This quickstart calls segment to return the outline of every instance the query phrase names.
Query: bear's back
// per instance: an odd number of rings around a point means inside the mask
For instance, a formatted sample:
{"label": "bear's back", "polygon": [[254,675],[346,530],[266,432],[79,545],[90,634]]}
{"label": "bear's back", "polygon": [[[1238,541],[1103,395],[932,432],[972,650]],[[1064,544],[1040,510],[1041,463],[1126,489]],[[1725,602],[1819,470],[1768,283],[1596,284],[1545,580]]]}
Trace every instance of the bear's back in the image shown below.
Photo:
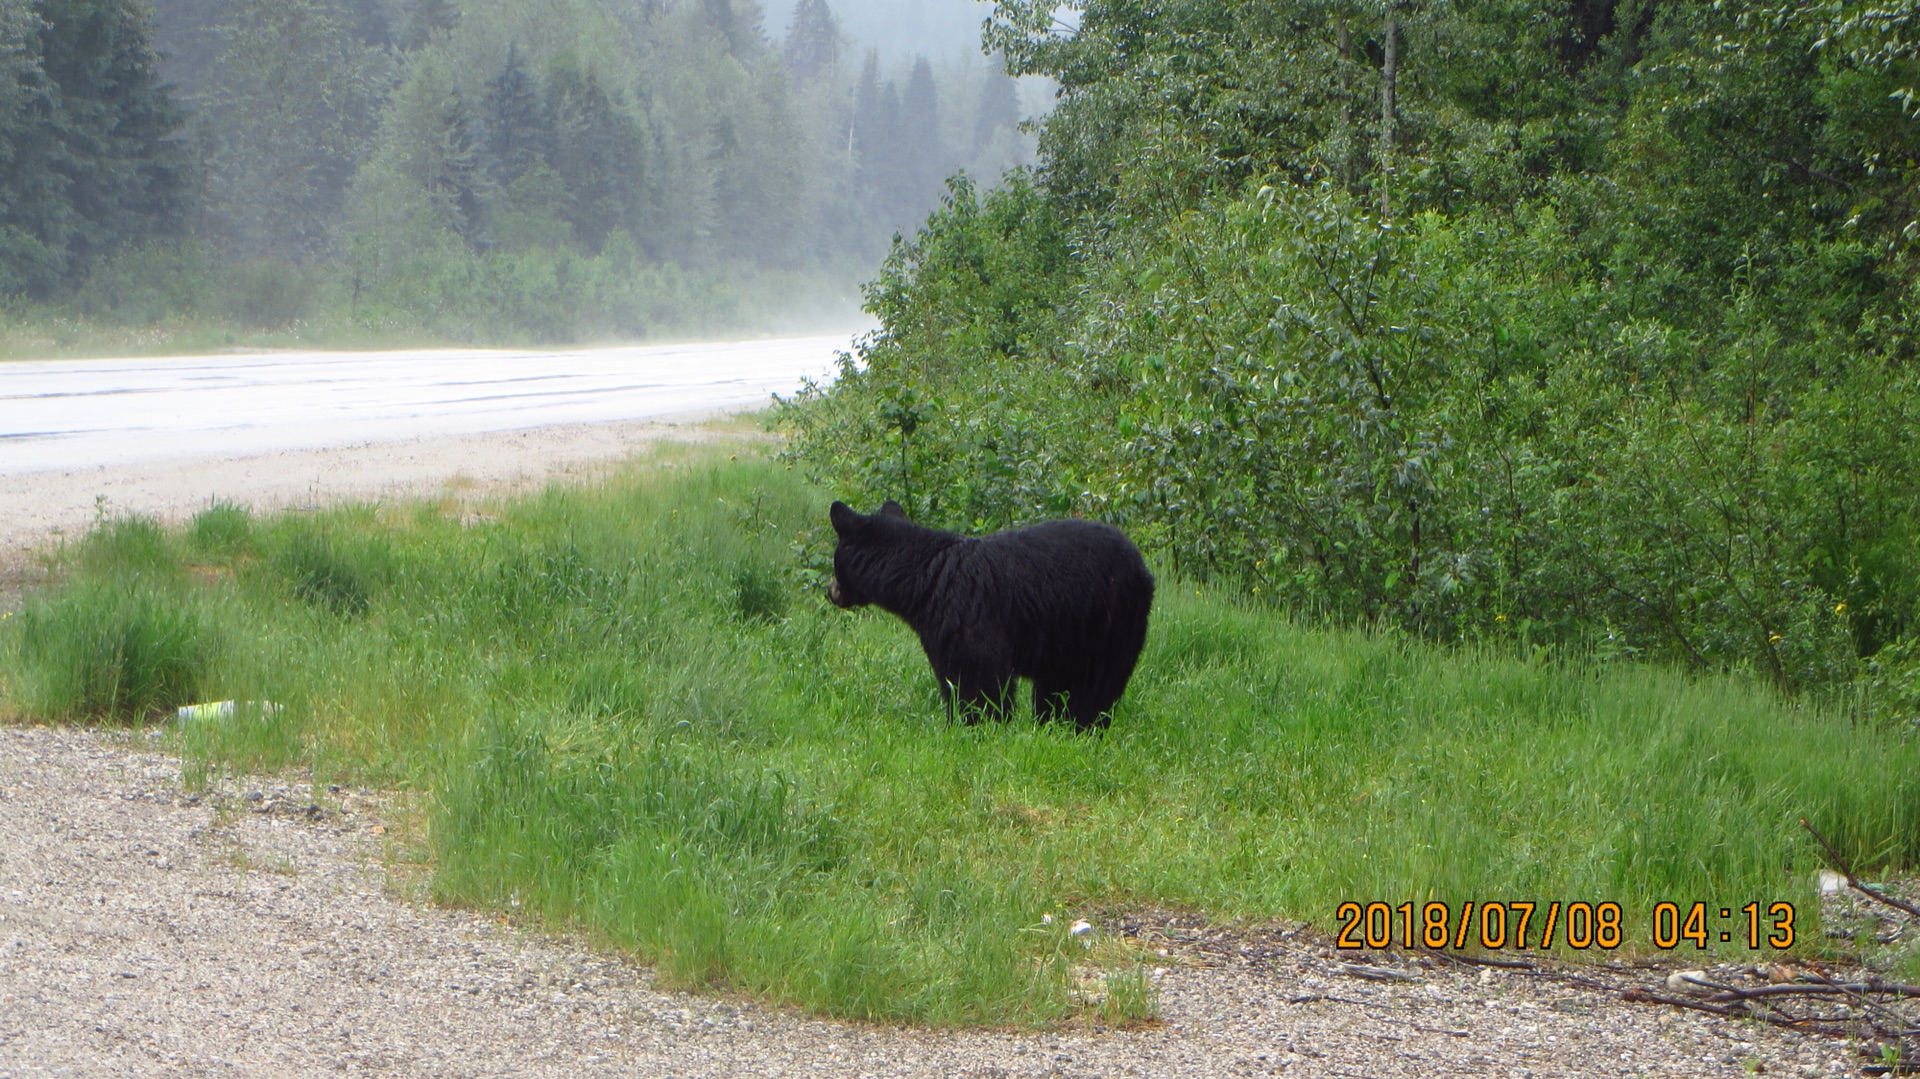
{"label": "bear's back", "polygon": [[966,542],[964,550],[954,551],[968,566],[953,584],[971,593],[971,601],[954,604],[978,612],[986,596],[1000,601],[1002,616],[1038,635],[1049,636],[1097,620],[1144,618],[1151,601],[1154,580],[1137,548],[1120,530],[1104,523],[1065,518],[1012,529]]}

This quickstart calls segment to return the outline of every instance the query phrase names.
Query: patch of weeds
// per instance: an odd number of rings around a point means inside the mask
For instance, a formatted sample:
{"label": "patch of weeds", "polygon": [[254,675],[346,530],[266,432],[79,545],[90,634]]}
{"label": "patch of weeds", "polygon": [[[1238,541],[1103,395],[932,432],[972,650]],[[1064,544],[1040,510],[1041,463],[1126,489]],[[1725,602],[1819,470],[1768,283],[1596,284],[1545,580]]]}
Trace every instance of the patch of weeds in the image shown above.
{"label": "patch of weeds", "polygon": [[269,559],[269,570],[288,582],[301,600],[339,615],[358,616],[365,613],[370,604],[376,581],[365,559],[357,558],[340,543],[325,533],[303,530],[291,534]]}
{"label": "patch of weeds", "polygon": [[259,852],[253,851],[237,839],[230,839],[226,845],[223,859],[227,864],[243,873],[260,872],[290,877],[297,876],[299,872],[297,865],[287,855],[274,851]]}
{"label": "patch of weeds", "polygon": [[171,573],[177,565],[166,534],[158,523],[148,518],[134,516],[100,520],[80,543],[76,560],[82,571],[95,576],[151,576]]}
{"label": "patch of weeds", "polygon": [[221,501],[195,515],[186,531],[186,537],[193,550],[200,556],[229,562],[252,552],[254,538],[253,519],[248,507]]}
{"label": "patch of weeds", "polygon": [[51,719],[106,718],[133,719],[194,701],[219,651],[214,625],[191,603],[137,584],[85,580],[51,598],[31,600],[18,617],[17,647],[23,700],[29,715]]}
{"label": "patch of weeds", "polygon": [[173,730],[173,748],[183,756],[183,784],[190,790],[203,788],[208,780],[208,764],[215,762],[240,770],[284,767],[301,759],[305,750],[304,725],[298,717],[282,707],[252,700],[240,700],[228,714],[183,719]]}
{"label": "patch of weeds", "polygon": [[1107,1026],[1131,1027],[1156,1022],[1159,1014],[1159,993],[1157,985],[1143,964],[1136,960],[1128,965],[1106,970],[1103,975],[1103,991],[1093,1009],[1094,1015]]}
{"label": "patch of weeds", "polygon": [[776,621],[785,614],[789,599],[788,593],[782,586],[780,575],[771,567],[759,562],[743,562],[736,566],[732,578],[735,613],[744,620],[769,622]]}

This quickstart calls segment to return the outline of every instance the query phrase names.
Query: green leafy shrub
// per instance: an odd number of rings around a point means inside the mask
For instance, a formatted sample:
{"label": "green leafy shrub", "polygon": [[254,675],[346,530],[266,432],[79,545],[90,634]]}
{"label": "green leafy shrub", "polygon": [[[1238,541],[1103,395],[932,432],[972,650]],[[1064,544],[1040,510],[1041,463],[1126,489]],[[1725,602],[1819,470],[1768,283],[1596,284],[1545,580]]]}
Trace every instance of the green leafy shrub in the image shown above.
{"label": "green leafy shrub", "polygon": [[1099,405],[1056,360],[1062,330],[1056,306],[1070,270],[1065,225],[1030,177],[1016,172],[999,188],[983,196],[961,178],[951,182],[945,202],[915,239],[896,244],[878,280],[866,288],[869,309],[881,316],[884,327],[843,358],[832,392],[815,385],[782,405],[780,419],[802,431],[793,453],[844,498],[870,508],[889,498],[900,500],[917,519],[949,527],[974,528],[1065,513],[1074,506],[1091,434],[1104,428]]}
{"label": "green leafy shrub", "polygon": [[1877,652],[1868,664],[1864,684],[1870,709],[1875,713],[1913,728],[1920,728],[1920,636],[1891,643]]}
{"label": "green leafy shrub", "polygon": [[1834,362],[1825,329],[1782,330],[1765,283],[1739,278],[1713,334],[1687,333],[1632,311],[1638,300],[1596,281],[1575,236],[1552,205],[1387,222],[1339,187],[1277,184],[1205,204],[1135,240],[1127,254],[1083,265],[1072,334],[1051,311],[1032,342],[984,315],[1003,279],[1067,293],[1066,270],[1034,274],[992,245],[1031,243],[1030,229],[984,226],[998,214],[1041,213],[1006,193],[989,197],[992,213],[957,199],[893,260],[870,296],[884,323],[833,387],[788,404],[798,458],[842,496],[871,504],[893,496],[929,522],[974,531],[1077,512],[1117,521],[1191,578],[1228,580],[1289,607],[1456,641],[1498,636],[1716,668],[1751,668],[1785,687],[1836,686],[1920,615],[1913,521],[1920,518],[1920,392],[1904,366],[1869,354]]}

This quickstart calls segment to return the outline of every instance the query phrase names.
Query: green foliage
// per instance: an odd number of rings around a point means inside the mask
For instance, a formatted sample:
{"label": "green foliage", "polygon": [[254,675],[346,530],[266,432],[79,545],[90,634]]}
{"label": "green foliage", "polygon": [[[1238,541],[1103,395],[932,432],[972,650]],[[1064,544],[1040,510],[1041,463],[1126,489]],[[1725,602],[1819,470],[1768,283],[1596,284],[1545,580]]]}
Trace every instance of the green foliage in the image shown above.
{"label": "green foliage", "polygon": [[73,560],[87,571],[104,576],[139,577],[166,576],[174,569],[175,555],[164,531],[158,523],[148,518],[133,516],[102,520],[79,544]]}
{"label": "green foliage", "polygon": [[224,253],[268,266],[306,258],[323,251],[355,170],[366,156],[379,104],[394,77],[386,51],[356,38],[345,0],[230,0],[215,30],[223,46],[206,90],[199,100],[199,131],[208,148],[206,188],[211,238]]}
{"label": "green foliage", "polygon": [[102,263],[86,279],[73,298],[72,307],[85,317],[135,327],[150,327],[177,313],[193,310],[215,293],[217,279],[202,247],[184,239],[128,247]]}
{"label": "green foliage", "polygon": [[1010,174],[1002,187],[982,197],[965,180],[952,181],[947,198],[917,238],[896,245],[879,280],[867,288],[869,309],[881,315],[884,329],[861,342],[857,356],[844,356],[833,389],[812,387],[782,408],[782,418],[805,431],[797,450],[802,459],[864,505],[897,497],[919,519],[961,527],[1064,513],[1078,490],[1078,461],[1054,448],[1072,444],[1061,429],[1075,423],[1074,402],[1091,403],[1047,356],[1058,346],[1061,330],[1053,321],[1053,298],[1067,285],[1066,228],[1028,176]]}
{"label": "green foliage", "polygon": [[175,134],[183,121],[157,71],[145,5],[129,0],[7,0],[0,4],[0,295],[49,296],[80,280],[100,262],[122,248],[175,233],[182,224],[188,163]]}
{"label": "green foliage", "polygon": [[786,612],[790,598],[778,572],[773,567],[760,563],[744,562],[735,569],[732,579],[737,612],[743,619],[773,621]]}
{"label": "green foliage", "polygon": [[882,325],[836,385],[788,408],[798,459],[836,489],[867,503],[900,496],[938,523],[985,529],[1074,511],[1123,523],[1186,575],[1228,581],[1289,608],[1456,641],[1496,638],[1760,673],[1786,688],[1839,687],[1880,650],[1920,633],[1916,390],[1909,314],[1916,281],[1902,193],[1911,130],[1895,91],[1907,61],[1904,23],[1883,9],[1529,4],[1355,9],[1290,2],[1141,5],[1094,0],[1068,35],[1045,4],[1000,3],[991,35],[1017,69],[1056,77],[1064,98],[1042,129],[1043,185],[941,210],[887,265],[868,302]]}
{"label": "green foliage", "polygon": [[[9,324],[76,319],[88,329],[151,328],[138,342],[215,336],[185,323],[248,335],[403,337],[490,343],[548,343],[765,329],[774,319],[846,322],[854,283],[937,199],[940,177],[964,167],[992,173],[1027,154],[1016,110],[977,120],[973,84],[992,72],[981,62],[875,61],[872,83],[896,105],[889,126],[849,134],[854,71],[840,63],[828,8],[813,9],[812,51],[768,48],[758,6],[567,0],[538,9],[496,0],[454,6],[437,0],[159,0],[157,33],[176,59],[166,70],[191,112],[191,138],[173,137],[184,121],[152,83],[150,34],[129,0],[40,3],[56,16],[45,26],[28,0],[5,0],[0,26],[0,299],[33,298]],[[110,138],[92,130],[117,115]]]}
{"label": "green foliage", "polygon": [[1920,636],[1889,644],[1877,652],[1869,663],[1864,685],[1871,711],[1911,727],[1920,727]]}

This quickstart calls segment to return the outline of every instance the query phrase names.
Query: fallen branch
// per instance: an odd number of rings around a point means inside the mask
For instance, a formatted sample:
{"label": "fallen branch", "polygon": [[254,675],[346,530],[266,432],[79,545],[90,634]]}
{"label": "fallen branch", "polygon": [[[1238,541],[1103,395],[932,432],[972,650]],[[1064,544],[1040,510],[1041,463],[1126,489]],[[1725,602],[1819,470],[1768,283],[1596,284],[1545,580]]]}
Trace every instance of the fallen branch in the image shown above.
{"label": "fallen branch", "polygon": [[1861,994],[1854,992],[1851,987],[1843,987],[1822,976],[1816,975],[1818,982],[1826,986],[1843,991],[1850,999],[1854,1000],[1862,1011],[1870,1012],[1892,1023],[1884,1031],[1902,1038],[1910,1036],[1916,1031],[1910,1026],[1903,1031],[1900,1026],[1911,1022],[1907,1017],[1872,1000]]}
{"label": "fallen branch", "polygon": [[1301,1004],[1317,1002],[1330,1002],[1361,1006],[1365,1006],[1365,1002],[1336,996],[1329,994],[1314,993],[1296,996],[1288,999],[1287,1004]]}
{"label": "fallen branch", "polygon": [[1823,980],[1821,984],[1780,984],[1746,989],[1715,984],[1711,987],[1723,991],[1707,999],[1745,999],[1792,995],[1864,995],[1877,994],[1902,997],[1920,997],[1920,986],[1891,984],[1855,983],[1847,984],[1828,982]]}
{"label": "fallen branch", "polygon": [[1800,822],[1822,847],[1844,878],[1849,887],[1875,900],[1920,919],[1920,906],[1916,906],[1872,888],[1858,880],[1850,865],[1832,844],[1803,817]]}
{"label": "fallen branch", "polygon": [[1746,1019],[1757,1019],[1774,1025],[1797,1030],[1819,1030],[1823,1026],[1841,1026],[1858,1021],[1850,1017],[1798,1017],[1781,1014],[1761,1004],[1750,1006],[1743,1002],[1723,1003],[1669,996],[1640,988],[1631,988],[1622,992],[1622,999],[1629,1002],[1661,1004],[1699,1011],[1727,1018]]}
{"label": "fallen branch", "polygon": [[1434,949],[1422,947],[1418,950],[1427,955],[1466,965],[1534,971],[1539,969],[1537,964],[1524,960],[1514,960],[1468,955],[1460,955]]}
{"label": "fallen branch", "polygon": [[1334,966],[1338,972],[1351,976],[1378,981],[1418,981],[1418,976],[1391,968],[1342,963]]}
{"label": "fallen branch", "polygon": [[[1489,967],[1515,971],[1528,976],[1547,979],[1571,985],[1608,992],[1621,992],[1624,987],[1619,984],[1606,982],[1561,970],[1545,968],[1534,962],[1455,954],[1437,950],[1423,948],[1419,950],[1432,957],[1465,966]],[[1615,971],[1613,967],[1595,966],[1598,970]]]}

